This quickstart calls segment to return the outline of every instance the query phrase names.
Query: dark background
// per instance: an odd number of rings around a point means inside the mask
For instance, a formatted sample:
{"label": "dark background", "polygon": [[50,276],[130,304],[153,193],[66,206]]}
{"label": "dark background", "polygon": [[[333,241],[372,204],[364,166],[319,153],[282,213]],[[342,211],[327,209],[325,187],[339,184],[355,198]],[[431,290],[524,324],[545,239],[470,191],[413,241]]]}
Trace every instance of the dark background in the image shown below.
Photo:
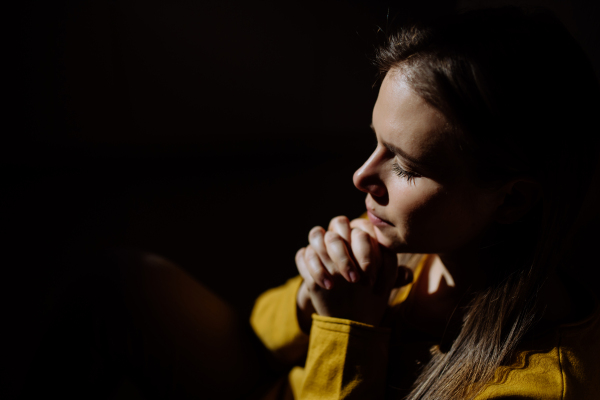
{"label": "dark background", "polygon": [[598,24],[600,17],[598,2],[588,1],[375,1],[356,0],[260,1],[108,1],[59,1],[24,1],[6,11],[5,60],[5,95],[2,164],[3,289],[9,353],[4,359],[11,370],[9,391],[16,390],[52,315],[53,295],[62,282],[85,269],[97,251],[113,246],[133,248],[159,253],[181,266],[247,315],[257,294],[295,275],[294,255],[307,241],[307,233],[313,225],[325,225],[335,215],[359,216],[364,210],[364,196],[352,184],[352,174],[372,150],[375,141],[369,129],[371,110],[376,98],[375,71],[368,59],[389,21],[436,16],[463,7],[506,4],[544,5],[554,9],[589,54],[598,74],[600,66]]}

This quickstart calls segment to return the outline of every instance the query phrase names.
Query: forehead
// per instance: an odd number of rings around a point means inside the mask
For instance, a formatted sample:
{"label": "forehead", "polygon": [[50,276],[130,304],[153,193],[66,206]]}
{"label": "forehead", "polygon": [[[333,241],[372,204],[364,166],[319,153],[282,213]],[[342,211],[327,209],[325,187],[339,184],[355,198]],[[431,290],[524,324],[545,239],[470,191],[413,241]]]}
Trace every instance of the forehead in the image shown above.
{"label": "forehead", "polygon": [[373,111],[373,126],[380,140],[390,143],[398,147],[415,159],[433,166],[447,166],[456,162],[455,156],[450,154],[446,117],[439,111],[414,92],[409,86],[401,71],[393,70],[387,73],[382,83],[376,104]]}

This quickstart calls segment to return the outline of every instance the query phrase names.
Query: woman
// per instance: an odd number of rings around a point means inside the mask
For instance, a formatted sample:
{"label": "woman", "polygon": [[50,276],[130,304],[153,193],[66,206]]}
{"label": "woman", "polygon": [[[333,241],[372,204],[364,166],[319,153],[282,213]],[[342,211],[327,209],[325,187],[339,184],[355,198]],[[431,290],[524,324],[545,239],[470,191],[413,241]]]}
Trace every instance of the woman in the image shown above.
{"label": "woman", "polygon": [[[259,298],[251,321],[260,338],[282,360],[292,363],[310,334],[306,364],[292,369],[282,391],[271,398],[406,398],[410,399],[593,398],[600,392],[600,312],[593,299],[575,283],[598,261],[579,257],[590,249],[581,245],[586,225],[597,208],[599,134],[593,119],[599,109],[599,90],[590,65],[564,28],[546,13],[527,14],[511,8],[469,12],[435,26],[404,28],[377,51],[377,62],[383,79],[371,123],[379,145],[353,178],[357,188],[366,193],[367,220],[333,219],[327,231],[319,226],[309,232],[309,245],[298,252],[295,260],[301,276]],[[292,312],[280,308],[296,296],[298,321],[305,337],[292,325],[273,324]],[[426,254],[414,269],[398,266],[394,253]],[[397,290],[419,274],[413,288]]]}
{"label": "woman", "polygon": [[[597,221],[600,137],[595,119],[600,108],[600,91],[588,61],[564,28],[546,13],[526,14],[515,8],[470,12],[429,27],[410,26],[400,30],[376,53],[382,81],[371,124],[378,143],[372,155],[354,175],[354,184],[366,194],[367,219],[333,218],[327,231],[319,226],[309,232],[309,245],[296,253],[299,276],[262,295],[256,302],[250,321],[258,342],[226,305],[177,267],[155,256],[120,257],[121,269],[112,276],[105,264],[89,284],[78,286],[91,301],[94,312],[82,311],[67,297],[77,313],[95,317],[86,327],[64,329],[49,339],[47,361],[60,359],[71,367],[71,373],[52,374],[53,366],[40,367],[25,393],[36,398],[58,390],[63,398],[80,397],[85,388],[96,387],[97,398],[109,397],[123,373],[149,398],[374,399],[592,399],[600,392],[600,311],[593,296],[581,283],[599,263],[591,253]],[[119,389],[122,395],[132,388],[126,384]]]}

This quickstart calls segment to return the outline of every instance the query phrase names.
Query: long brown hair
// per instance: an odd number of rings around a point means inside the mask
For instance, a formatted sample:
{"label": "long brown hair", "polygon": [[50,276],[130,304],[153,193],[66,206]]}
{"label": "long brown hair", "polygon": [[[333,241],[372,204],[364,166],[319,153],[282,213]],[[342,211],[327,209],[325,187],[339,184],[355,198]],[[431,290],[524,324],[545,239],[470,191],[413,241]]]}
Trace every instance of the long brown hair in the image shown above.
{"label": "long brown hair", "polygon": [[575,237],[590,219],[598,204],[589,198],[598,182],[592,180],[598,164],[600,136],[596,119],[600,110],[600,90],[590,63],[583,52],[563,26],[547,11],[526,12],[515,7],[470,11],[427,26],[415,24],[403,27],[389,36],[375,54],[381,77],[393,69],[400,69],[413,91],[444,113],[451,122],[447,133],[456,149],[470,161],[477,180],[484,186],[524,175],[539,182],[543,190],[542,200],[520,221],[503,229],[496,244],[485,250],[498,259],[487,289],[474,293],[464,316],[461,330],[448,349],[437,348],[431,360],[423,369],[407,399],[468,399],[476,397],[493,378],[497,368],[511,359],[517,347],[543,314],[535,299],[548,274],[560,268],[568,268]]}

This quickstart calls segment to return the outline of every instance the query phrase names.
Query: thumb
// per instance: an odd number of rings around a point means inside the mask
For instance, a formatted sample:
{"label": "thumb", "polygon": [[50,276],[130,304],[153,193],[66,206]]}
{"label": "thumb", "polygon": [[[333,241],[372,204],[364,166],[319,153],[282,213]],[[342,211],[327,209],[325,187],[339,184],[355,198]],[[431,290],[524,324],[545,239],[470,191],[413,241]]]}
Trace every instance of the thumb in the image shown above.
{"label": "thumb", "polygon": [[366,232],[373,238],[376,240],[376,235],[373,224],[367,219],[363,218],[359,218],[352,220],[350,223],[350,228],[352,229],[357,228],[361,229]]}
{"label": "thumb", "polygon": [[[379,271],[378,276],[375,282],[374,287],[375,291],[382,293],[393,288],[398,279],[404,280],[405,274],[403,270],[399,270],[397,256],[395,252],[381,245],[379,246],[381,258],[381,271]],[[397,278],[400,272],[401,277]]]}

